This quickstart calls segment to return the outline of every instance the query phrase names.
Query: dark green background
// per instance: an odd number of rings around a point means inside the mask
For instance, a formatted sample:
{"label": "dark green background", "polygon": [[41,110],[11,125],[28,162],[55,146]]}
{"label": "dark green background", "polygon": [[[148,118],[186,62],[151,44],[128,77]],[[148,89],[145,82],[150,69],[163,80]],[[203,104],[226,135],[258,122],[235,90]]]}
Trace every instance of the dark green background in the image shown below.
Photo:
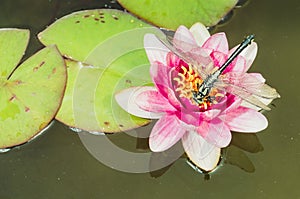
{"label": "dark green background", "polygon": [[[218,26],[217,31],[225,31],[232,46],[240,42],[244,36],[250,33],[254,33],[259,47],[259,53],[250,71],[261,72],[270,84],[278,90],[282,97],[274,102],[273,111],[265,113],[269,121],[269,127],[257,135],[264,149],[261,153],[245,153],[255,167],[255,171],[251,173],[226,163],[217,172],[213,173],[210,180],[205,181],[202,175],[198,174],[187,165],[184,159],[178,160],[165,174],[158,178],[153,178],[148,174],[133,174],[120,172],[107,167],[99,162],[85,149],[77,135],[61,124],[57,123],[45,134],[33,142],[7,153],[0,155],[0,198],[164,198],[241,198],[248,199],[259,198],[263,199],[292,198],[300,198],[299,180],[300,174],[300,146],[299,142],[300,134],[300,96],[299,92],[300,54],[299,46],[300,24],[299,16],[300,12],[300,4],[298,0],[275,1],[269,0],[251,1],[240,9],[235,9],[234,17],[224,25]],[[56,19],[75,11],[84,9],[101,8],[108,6],[119,7],[110,1],[82,0],[65,1],[55,0],[0,0],[0,28],[9,27],[29,28],[33,34],[26,56],[29,56],[42,47],[34,36]],[[111,137],[122,145],[123,138],[127,139],[128,145],[135,146],[135,140],[122,135],[115,135]]]}

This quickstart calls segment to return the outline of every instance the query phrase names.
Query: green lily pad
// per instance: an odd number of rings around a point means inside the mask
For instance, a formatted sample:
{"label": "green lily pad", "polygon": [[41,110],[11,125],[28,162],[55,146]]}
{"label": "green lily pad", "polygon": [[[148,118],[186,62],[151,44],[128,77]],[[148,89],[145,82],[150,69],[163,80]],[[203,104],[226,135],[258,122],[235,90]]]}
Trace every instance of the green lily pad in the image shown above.
{"label": "green lily pad", "polygon": [[18,29],[0,29],[0,92],[0,133],[0,148],[6,148],[21,144],[33,137],[49,124],[54,117],[61,103],[66,83],[66,70],[64,61],[55,46],[50,46],[41,50],[19,66],[17,65],[25,51],[29,38],[29,31]]}
{"label": "green lily pad", "polygon": [[65,96],[61,107],[56,117],[56,119],[69,126],[92,132],[107,132],[112,133],[132,129],[149,123],[151,121],[130,115],[117,105],[114,98],[114,93],[127,87],[147,84],[151,81],[149,73],[149,62],[143,47],[143,38],[146,33],[159,31],[153,27],[125,12],[111,9],[100,9],[96,10],[88,10],[73,13],[58,20],[38,35],[40,40],[45,45],[56,44],[63,55],[69,58],[67,61],[68,71],[68,81]]}
{"label": "green lily pad", "polygon": [[190,0],[186,1],[180,0],[117,0],[123,7],[139,17],[159,27],[168,28],[166,29],[176,30],[178,26],[183,25],[190,27],[196,22],[200,22],[207,26],[213,26],[217,24],[236,4],[238,0]]}

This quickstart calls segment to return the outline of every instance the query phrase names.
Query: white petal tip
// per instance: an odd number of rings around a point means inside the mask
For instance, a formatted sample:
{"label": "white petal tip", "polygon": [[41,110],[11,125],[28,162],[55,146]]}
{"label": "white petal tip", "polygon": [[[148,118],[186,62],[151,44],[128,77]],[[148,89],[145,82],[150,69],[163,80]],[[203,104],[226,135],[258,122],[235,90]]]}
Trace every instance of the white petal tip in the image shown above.
{"label": "white petal tip", "polygon": [[156,37],[156,35],[148,33],[149,34],[145,34],[144,39],[144,47],[147,54],[149,60],[151,64],[152,64],[157,61],[158,61],[166,65],[166,58],[167,54],[171,51]]}
{"label": "white petal tip", "polygon": [[196,41],[197,45],[202,46],[205,41],[210,37],[210,34],[207,29],[203,24],[198,22],[199,23],[195,23],[190,29],[190,31],[193,35]]}
{"label": "white petal tip", "polygon": [[188,160],[193,164],[189,164],[192,168],[196,170],[196,166],[197,167],[206,172],[210,172],[217,168],[219,162],[220,162],[221,153],[221,149],[219,147],[217,150],[213,151],[206,157],[200,160],[192,161],[194,160],[190,159]]}
{"label": "white petal tip", "polygon": [[131,87],[123,90],[117,93],[116,92],[115,99],[117,102],[121,107],[122,108],[129,113],[136,116],[149,119],[159,119],[162,115],[163,114],[149,112],[144,110],[139,107],[135,101],[138,95],[142,92],[149,90],[156,90],[155,87],[146,86],[144,87]]}
{"label": "white petal tip", "polygon": [[191,131],[184,135],[182,139],[182,143],[186,153],[190,160],[194,164],[198,167],[205,171],[211,171],[216,167],[219,162],[221,153],[221,149],[212,144],[208,142],[201,136],[196,132]]}

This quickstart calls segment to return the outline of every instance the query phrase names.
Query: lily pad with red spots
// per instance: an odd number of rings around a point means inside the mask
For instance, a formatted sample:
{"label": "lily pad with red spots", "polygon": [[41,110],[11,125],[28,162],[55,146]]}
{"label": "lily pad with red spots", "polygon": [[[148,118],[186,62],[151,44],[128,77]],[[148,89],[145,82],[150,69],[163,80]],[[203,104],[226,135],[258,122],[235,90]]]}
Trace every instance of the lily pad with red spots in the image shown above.
{"label": "lily pad with red spots", "polygon": [[159,27],[168,28],[166,29],[176,30],[178,26],[183,25],[188,27],[192,26],[195,22],[200,22],[207,26],[212,26],[217,24],[236,4],[238,0],[175,0],[118,0],[119,3],[126,9],[132,13],[145,20]]}
{"label": "lily pad with red spots", "polygon": [[114,98],[114,93],[128,87],[147,84],[151,82],[149,71],[149,63],[143,45],[143,39],[145,34],[151,32],[153,33],[158,31],[157,29],[127,13],[122,11],[110,9],[99,9],[97,10],[88,10],[73,13],[58,20],[38,35],[40,40],[45,45],[56,44],[63,55],[67,57],[68,75],[68,80],[66,92],[62,105],[56,117],[56,119],[69,126],[91,132],[105,132],[112,133],[136,128],[147,124],[151,121],[130,115],[117,104]]}
{"label": "lily pad with red spots", "polygon": [[61,103],[66,83],[66,69],[64,61],[56,47],[52,45],[43,49],[18,66],[18,64],[24,53],[28,43],[29,37],[29,31],[20,29],[0,29],[0,148],[6,148],[21,144],[26,142],[36,135],[48,125],[54,117]]}

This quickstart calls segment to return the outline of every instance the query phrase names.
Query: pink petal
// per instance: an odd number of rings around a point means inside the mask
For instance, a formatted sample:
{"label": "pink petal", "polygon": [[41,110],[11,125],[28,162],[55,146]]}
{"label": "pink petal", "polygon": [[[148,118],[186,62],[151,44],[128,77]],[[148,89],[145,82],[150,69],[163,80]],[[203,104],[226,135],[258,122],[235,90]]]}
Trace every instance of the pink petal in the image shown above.
{"label": "pink petal", "polygon": [[255,77],[259,82],[264,83],[266,81],[264,77],[259,73],[247,73],[253,77]]}
{"label": "pink petal", "polygon": [[217,165],[219,161],[221,149],[207,142],[196,132],[191,131],[184,134],[182,138],[182,143],[184,148],[187,155],[194,164],[200,168],[206,171],[210,171],[214,169]]}
{"label": "pink petal", "polygon": [[244,107],[240,107],[226,114],[224,118],[224,120],[229,127],[232,131],[243,132],[252,132],[250,133],[261,131],[265,129],[268,125],[268,122],[264,115],[257,111],[249,108]]}
{"label": "pink petal", "polygon": [[158,91],[154,90],[146,90],[148,91],[141,92],[136,98],[136,104],[142,109],[147,111],[156,113],[167,112],[173,112],[177,110],[169,103],[169,102],[166,98],[161,95]]}
{"label": "pink petal", "polygon": [[180,100],[178,101],[180,101],[182,105],[180,109],[180,110],[184,112],[191,113],[197,111],[197,112],[199,111],[199,107],[197,105],[193,104],[191,100],[187,98],[183,97],[178,99]]}
{"label": "pink petal", "polygon": [[247,65],[246,67],[246,62],[245,58],[241,56],[237,56],[233,61],[226,69],[224,72],[224,73],[231,72],[244,73],[246,71]]}
{"label": "pink petal", "polygon": [[155,62],[156,61],[158,61],[166,65],[166,57],[168,52],[170,52],[170,50],[161,43],[154,34],[145,34],[144,39],[144,47],[146,51],[148,58],[151,64]]}
{"label": "pink petal", "polygon": [[173,40],[173,44],[184,58],[184,60],[190,63],[197,65],[203,65],[207,64],[211,62],[209,55],[211,52],[211,50],[203,48],[200,47],[197,43],[191,32],[184,26],[180,26],[175,33]]}
{"label": "pink petal", "polygon": [[196,48],[200,48],[199,47],[196,42],[191,32],[184,26],[179,26],[179,27],[176,31],[173,39],[173,43],[176,48],[179,49],[179,52],[189,52]]}
{"label": "pink petal", "polygon": [[185,61],[186,59],[189,64],[192,64],[196,66],[206,66],[213,62],[212,61],[211,57],[209,55],[211,54],[211,50],[203,48],[196,46],[190,46],[191,50],[183,53],[181,54],[184,54]]}
{"label": "pink petal", "polygon": [[164,151],[168,149],[180,140],[186,131],[185,129],[181,127],[180,122],[174,115],[165,114],[160,120],[159,119],[153,128],[149,138],[149,143],[150,149],[154,152],[159,152]]}
{"label": "pink petal", "polygon": [[205,48],[212,49],[212,50],[221,52],[225,54],[228,54],[228,44],[227,39],[225,33],[217,33],[213,35],[203,44],[203,46],[201,47]]}
{"label": "pink petal", "polygon": [[232,68],[238,68],[236,69],[240,68],[241,70],[239,71],[244,72],[246,68],[246,62],[245,58],[241,56],[237,56],[235,60],[233,61],[231,65],[232,65]]}
{"label": "pink petal", "polygon": [[214,119],[208,122],[204,122],[197,128],[197,132],[208,142],[216,146],[217,147],[222,148],[228,146],[231,140],[231,133],[229,129],[225,123],[221,120],[217,118]]}
{"label": "pink petal", "polygon": [[217,51],[213,51],[210,55],[211,59],[213,60],[214,66],[218,66],[219,67],[224,64],[227,59],[226,53],[225,55],[224,53]]}
{"label": "pink petal", "polygon": [[211,120],[216,117],[220,114],[221,110],[217,109],[214,109],[202,112],[195,112],[187,110],[186,110],[183,108],[182,110],[175,113],[178,119],[189,125],[198,126],[204,121],[208,121]]}
{"label": "pink petal", "polygon": [[173,68],[177,69],[174,71],[178,71],[182,69],[179,68],[183,66],[188,67],[188,64],[179,58],[178,57],[178,56],[173,53],[172,54],[171,52],[167,54],[167,66],[172,68],[172,70],[174,70]]}
{"label": "pink petal", "polygon": [[168,89],[171,88],[170,83],[169,72],[171,68],[159,62],[156,62],[152,64],[150,68],[150,74],[152,78],[154,83],[155,83],[157,88],[161,93],[164,97],[168,96]]}
{"label": "pink petal", "polygon": [[158,90],[165,98],[169,100],[170,104],[171,104],[175,107],[180,107],[180,104],[175,95],[172,89],[171,84],[171,79],[169,73],[171,73],[171,69],[173,68],[164,65],[160,63],[154,63],[150,68],[150,74],[152,77],[153,81],[155,84]]}
{"label": "pink petal", "polygon": [[230,95],[227,95],[226,108],[223,112],[224,114],[231,111],[232,110],[236,109],[237,108],[241,105],[242,101],[240,97],[236,97],[235,95],[228,94]]}
{"label": "pink petal", "polygon": [[[249,45],[249,46],[240,53],[240,56],[244,57],[246,61],[246,64],[243,72],[247,72],[250,67],[252,64],[257,54],[258,46],[257,48],[257,43],[253,42]],[[238,46],[235,46],[234,48],[230,50],[229,55],[233,53],[234,51]]]}
{"label": "pink petal", "polygon": [[203,24],[199,23],[195,23],[190,29],[190,31],[195,39],[198,46],[202,46],[206,40],[210,37],[210,35],[207,29]]}
{"label": "pink petal", "polygon": [[191,32],[184,26],[179,26],[174,35],[174,40],[177,41],[181,41],[185,43],[191,44],[192,45],[196,45],[196,42]]}
{"label": "pink petal", "polygon": [[131,87],[127,89],[125,89],[117,93],[116,92],[115,98],[118,104],[125,110],[129,113],[136,116],[144,118],[155,119],[159,119],[164,114],[162,113],[155,113],[141,109],[137,104],[136,98],[142,93],[144,92],[151,91],[156,91],[155,87],[152,87],[149,86],[145,87]]}

